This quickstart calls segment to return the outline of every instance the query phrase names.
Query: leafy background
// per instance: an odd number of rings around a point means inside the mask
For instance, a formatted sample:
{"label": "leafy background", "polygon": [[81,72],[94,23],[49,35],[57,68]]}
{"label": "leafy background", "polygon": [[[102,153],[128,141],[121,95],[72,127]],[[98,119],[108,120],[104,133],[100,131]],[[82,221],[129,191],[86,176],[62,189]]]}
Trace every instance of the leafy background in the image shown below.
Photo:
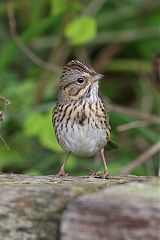
{"label": "leafy background", "polygon": [[[105,76],[101,83],[101,91],[104,97],[111,101],[110,121],[112,128],[112,139],[119,143],[119,149],[107,152],[108,165],[111,175],[121,174],[122,170],[132,163],[159,141],[160,132],[159,125],[152,123],[148,117],[147,124],[143,121],[139,123],[140,117],[128,114],[128,110],[135,110],[141,115],[142,111],[158,117],[160,110],[160,102],[159,93],[154,84],[153,73],[153,61],[154,53],[160,52],[160,2],[156,0],[68,0],[44,0],[26,1],[16,0],[9,2],[1,0],[0,7],[0,46],[1,50],[0,63],[0,94],[11,100],[11,105],[6,106],[3,123],[1,123],[0,156],[0,172],[26,173],[34,175],[51,174],[56,173],[64,159],[65,154],[58,144],[54,135],[51,120],[52,110],[56,101],[60,72],[65,63],[72,59],[79,59],[88,63]],[[92,158],[81,158],[72,154],[67,166],[67,171],[73,175],[82,175],[86,174],[85,168],[89,167],[94,170],[104,170],[99,155]],[[137,167],[127,172],[139,175],[157,175],[159,155],[158,151],[141,164],[138,160]],[[133,123],[137,126],[121,131],[122,124]],[[14,19],[12,8],[14,8],[17,34],[14,30]],[[120,108],[127,107],[124,112],[116,110],[117,104]],[[0,110],[4,111],[4,103],[0,101]],[[9,151],[2,140],[2,137],[8,143]],[[12,25],[9,29],[9,18]]]}

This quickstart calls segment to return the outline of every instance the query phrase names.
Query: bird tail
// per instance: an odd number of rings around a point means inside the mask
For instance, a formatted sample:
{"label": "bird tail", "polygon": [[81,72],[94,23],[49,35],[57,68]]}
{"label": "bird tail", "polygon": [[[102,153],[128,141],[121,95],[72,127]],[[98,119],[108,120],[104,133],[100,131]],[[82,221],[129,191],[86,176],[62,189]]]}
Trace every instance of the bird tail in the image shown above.
{"label": "bird tail", "polygon": [[110,139],[105,148],[105,150],[109,151],[113,149],[117,149],[118,148],[118,144],[111,140]]}

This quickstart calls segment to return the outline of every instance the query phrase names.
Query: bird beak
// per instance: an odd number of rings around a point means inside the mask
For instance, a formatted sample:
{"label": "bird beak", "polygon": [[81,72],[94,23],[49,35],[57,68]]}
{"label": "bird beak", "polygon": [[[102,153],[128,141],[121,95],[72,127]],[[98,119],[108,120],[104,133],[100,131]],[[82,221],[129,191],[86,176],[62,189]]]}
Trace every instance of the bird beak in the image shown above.
{"label": "bird beak", "polygon": [[93,78],[93,82],[95,82],[99,80],[105,76],[101,74],[97,74],[97,73],[91,78]]}

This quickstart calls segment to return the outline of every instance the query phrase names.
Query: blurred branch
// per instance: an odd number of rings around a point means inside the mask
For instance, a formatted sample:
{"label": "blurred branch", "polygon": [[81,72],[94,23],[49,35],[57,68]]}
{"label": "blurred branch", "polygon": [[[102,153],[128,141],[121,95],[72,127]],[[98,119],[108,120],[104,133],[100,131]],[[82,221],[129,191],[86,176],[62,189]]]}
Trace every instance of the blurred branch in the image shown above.
{"label": "blurred branch", "polygon": [[97,72],[99,72],[104,71],[110,60],[112,58],[121,50],[122,46],[122,44],[120,43],[116,43],[112,44],[109,48],[108,46],[102,49],[102,50],[98,55],[95,61],[95,68]]}
{"label": "blurred branch", "polygon": [[133,109],[123,106],[117,105],[119,104],[112,103],[106,98],[104,98],[105,102],[108,107],[110,111],[116,112],[123,113],[129,116],[137,118],[141,120],[142,120],[155,124],[160,124],[160,117],[144,112],[140,112],[134,109]]}
{"label": "blurred branch", "polygon": [[160,91],[160,54],[156,53],[153,60],[153,73],[152,82],[154,86],[157,91]]}
{"label": "blurred branch", "polygon": [[138,167],[143,163],[153,156],[154,155],[159,151],[160,151],[160,141],[159,141],[146,151],[130,164],[126,167],[121,169],[120,172],[120,174],[127,174],[131,172]]}
{"label": "blurred branch", "polygon": [[147,1],[147,0],[140,4],[121,4],[119,8],[117,4],[116,12],[115,9],[112,9],[112,11],[108,11],[107,14],[104,12],[102,12],[97,16],[96,17],[99,27],[105,29],[111,26],[115,25],[124,20],[128,21],[128,19],[132,19],[130,18],[137,19],[138,17],[138,21],[143,17],[148,14],[156,8],[159,0],[151,0]]}
{"label": "blurred branch", "polygon": [[151,10],[158,7],[159,1],[160,0],[146,0],[142,5],[140,8],[140,15],[142,15],[142,14],[150,12]]}
{"label": "blurred branch", "polygon": [[138,72],[143,71],[151,73],[152,66],[150,62],[148,61],[132,59],[114,59],[114,60],[109,62],[106,67],[107,71],[122,72],[128,72],[132,71],[137,73]]}
{"label": "blurred branch", "polygon": [[16,22],[13,5],[12,1],[8,1],[7,4],[7,10],[9,22],[10,32],[13,40],[23,53],[33,62],[37,65],[38,65],[50,71],[59,73],[61,70],[61,68],[60,67],[48,62],[46,62],[40,58],[27,46],[21,41],[18,35],[16,28]]}
{"label": "blurred branch", "polygon": [[93,1],[90,1],[89,5],[86,7],[82,15],[88,15],[92,16],[96,15],[97,12],[101,9],[103,5],[106,1],[107,0],[97,0],[99,1],[95,0],[91,0]]}
{"label": "blurred branch", "polygon": [[135,122],[131,122],[124,124],[123,124],[117,127],[116,130],[119,132],[127,131],[131,129],[142,127],[143,127],[147,126],[152,123],[145,121],[133,121]]}
{"label": "blurred branch", "polygon": [[121,7],[117,8],[115,12],[115,9],[111,10],[113,11],[108,11],[107,14],[104,12],[103,12],[96,17],[98,24],[99,27],[103,29],[107,29],[109,26],[114,24],[115,25],[121,21],[125,20],[123,19],[133,18],[137,16],[138,12],[137,8],[132,5],[123,5],[122,3]]}
{"label": "blurred branch", "polygon": [[151,38],[155,37],[159,37],[160,35],[160,27],[152,27],[148,28],[136,29],[126,30],[112,31],[102,32],[97,35],[97,37],[89,44],[103,44],[109,42],[126,42],[137,41],[143,39]]}

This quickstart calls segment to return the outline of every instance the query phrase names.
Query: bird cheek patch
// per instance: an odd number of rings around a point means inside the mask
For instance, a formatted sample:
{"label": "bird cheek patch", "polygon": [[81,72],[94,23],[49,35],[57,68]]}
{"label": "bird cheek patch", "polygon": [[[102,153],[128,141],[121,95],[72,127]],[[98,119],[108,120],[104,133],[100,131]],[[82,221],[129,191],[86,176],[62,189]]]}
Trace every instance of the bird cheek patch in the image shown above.
{"label": "bird cheek patch", "polygon": [[88,88],[88,85],[86,85],[86,86],[82,88],[78,88],[78,89],[75,95],[71,94],[73,95],[71,96],[73,100],[77,100],[81,98],[86,92]]}

